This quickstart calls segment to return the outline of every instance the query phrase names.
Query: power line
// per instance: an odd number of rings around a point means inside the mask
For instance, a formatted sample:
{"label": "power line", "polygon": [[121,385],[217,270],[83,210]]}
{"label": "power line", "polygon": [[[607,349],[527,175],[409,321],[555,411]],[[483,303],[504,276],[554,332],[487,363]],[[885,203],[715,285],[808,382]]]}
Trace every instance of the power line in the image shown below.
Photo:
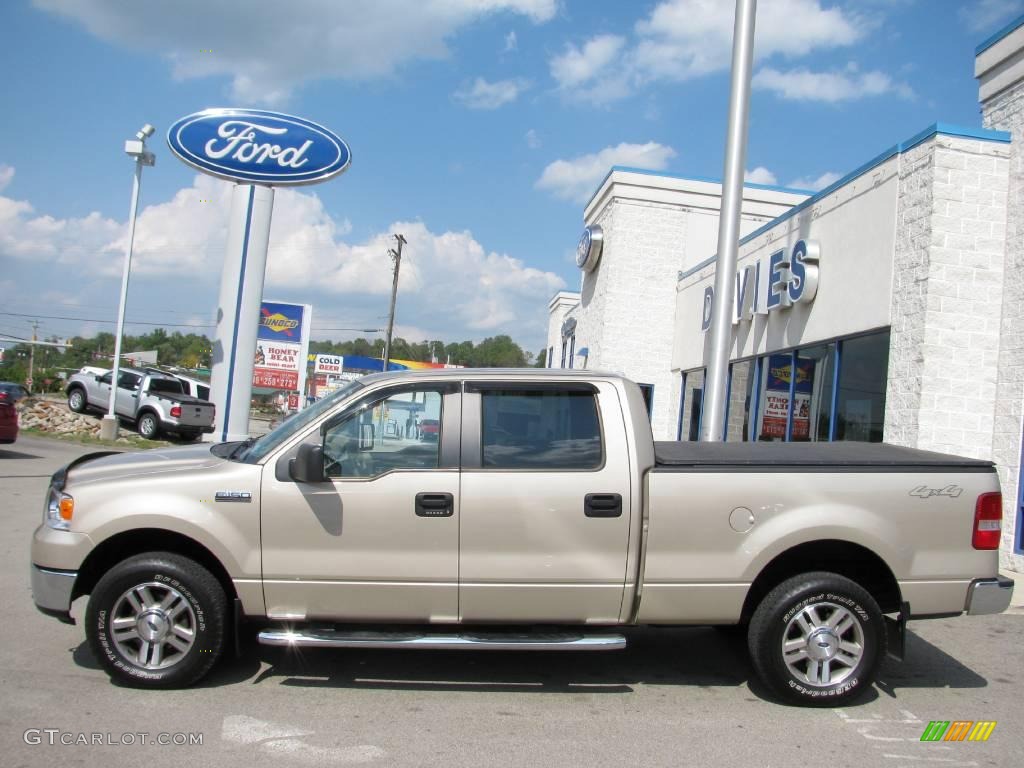
{"label": "power line", "polygon": [[[116,320],[110,320],[90,318],[40,315],[4,312],[0,312],[0,315],[19,317],[86,322],[110,324],[116,324]],[[216,328],[215,324],[181,324],[157,322],[145,321],[125,321],[129,325],[140,325],[164,327],[197,328]]]}

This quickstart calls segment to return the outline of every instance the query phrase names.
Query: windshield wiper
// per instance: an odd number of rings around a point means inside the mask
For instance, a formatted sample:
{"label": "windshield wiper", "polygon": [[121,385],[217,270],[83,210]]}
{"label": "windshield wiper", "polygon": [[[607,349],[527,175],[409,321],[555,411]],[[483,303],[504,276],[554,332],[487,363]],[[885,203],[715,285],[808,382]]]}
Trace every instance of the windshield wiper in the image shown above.
{"label": "windshield wiper", "polygon": [[229,459],[234,459],[254,444],[259,438],[251,437],[239,443],[229,454]]}

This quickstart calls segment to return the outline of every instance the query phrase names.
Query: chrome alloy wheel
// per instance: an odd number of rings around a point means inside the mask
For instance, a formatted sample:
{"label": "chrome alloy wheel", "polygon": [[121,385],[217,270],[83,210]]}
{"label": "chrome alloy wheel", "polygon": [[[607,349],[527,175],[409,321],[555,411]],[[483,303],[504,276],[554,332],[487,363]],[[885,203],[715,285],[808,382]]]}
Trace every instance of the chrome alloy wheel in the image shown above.
{"label": "chrome alloy wheel", "polygon": [[177,590],[165,584],[149,582],[134,586],[119,597],[113,608],[110,628],[115,647],[124,657],[140,667],[151,670],[163,669],[173,666],[185,657],[195,642],[197,625],[195,613],[188,600]]}
{"label": "chrome alloy wheel", "polygon": [[782,638],[782,651],[783,659],[791,674],[798,680],[810,686],[823,687],[840,683],[850,676],[858,665],[864,653],[864,632],[858,617],[845,607],[829,602],[810,604],[798,611],[788,624]]}

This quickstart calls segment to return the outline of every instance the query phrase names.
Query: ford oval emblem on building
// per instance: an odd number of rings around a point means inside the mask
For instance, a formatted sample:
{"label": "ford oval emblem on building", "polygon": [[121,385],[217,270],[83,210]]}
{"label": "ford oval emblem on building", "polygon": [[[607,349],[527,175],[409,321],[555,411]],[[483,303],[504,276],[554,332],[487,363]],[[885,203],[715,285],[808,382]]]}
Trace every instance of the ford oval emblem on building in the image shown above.
{"label": "ford oval emblem on building", "polygon": [[348,146],[342,139],[324,127],[305,119],[280,113],[260,110],[220,108],[205,110],[179,119],[168,129],[169,148],[184,162],[203,172],[228,180],[274,186],[319,183],[342,173],[350,164],[351,154]]}
{"label": "ford oval emblem on building", "polygon": [[582,271],[589,272],[596,267],[601,255],[603,244],[603,229],[598,225],[592,225],[585,228],[577,247],[576,258],[576,264]]}

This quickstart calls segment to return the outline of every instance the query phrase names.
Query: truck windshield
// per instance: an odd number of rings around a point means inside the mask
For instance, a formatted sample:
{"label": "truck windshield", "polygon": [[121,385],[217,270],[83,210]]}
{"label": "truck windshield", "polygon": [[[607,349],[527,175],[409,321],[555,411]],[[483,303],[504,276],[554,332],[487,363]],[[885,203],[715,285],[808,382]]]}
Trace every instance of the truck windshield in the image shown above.
{"label": "truck windshield", "polygon": [[256,463],[294,435],[303,430],[333,408],[336,404],[358,389],[362,388],[362,384],[353,381],[303,410],[289,417],[270,432],[256,440],[243,451],[232,458],[247,463]]}
{"label": "truck windshield", "polygon": [[148,391],[153,392],[158,392],[176,394],[183,394],[183,389],[180,381],[169,379],[157,379],[155,378],[150,380],[148,387]]}

